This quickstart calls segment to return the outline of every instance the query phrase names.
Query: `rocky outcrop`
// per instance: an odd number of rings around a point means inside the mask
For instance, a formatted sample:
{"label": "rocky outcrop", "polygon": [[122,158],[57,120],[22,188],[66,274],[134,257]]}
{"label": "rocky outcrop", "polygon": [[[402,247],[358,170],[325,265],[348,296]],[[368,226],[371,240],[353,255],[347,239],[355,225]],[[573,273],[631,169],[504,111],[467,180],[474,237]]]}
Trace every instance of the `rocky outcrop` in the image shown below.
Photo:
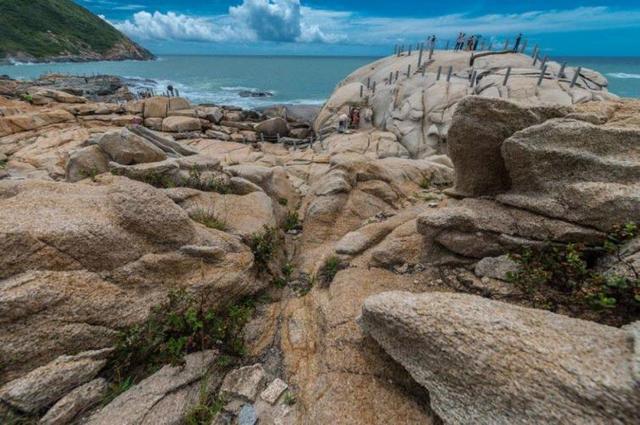
{"label": "rocky outcrop", "polygon": [[212,351],[205,351],[186,355],[184,366],[174,366],[168,365],[123,393],[93,415],[85,423],[89,425],[110,425],[116,423],[124,425],[153,424],[178,424],[183,423],[185,417],[191,408],[199,403],[200,397],[208,397],[219,384],[221,378],[215,362],[219,353]]}
{"label": "rocky outcrop", "polygon": [[[508,53],[477,58],[473,64],[469,64],[469,52],[435,51],[430,61],[423,57],[422,65],[418,67],[418,53],[398,55],[384,58],[355,71],[340,83],[319,114],[314,125],[315,133],[323,136],[336,131],[339,115],[348,114],[350,107],[361,107],[361,127],[372,125],[377,129],[392,132],[413,159],[447,152],[448,134],[454,113],[459,102],[469,95],[516,100],[530,106],[554,105],[569,106],[591,100],[616,99],[615,95],[608,93],[606,79],[596,72],[583,68],[574,87],[569,87],[576,69],[568,66],[562,78],[556,78],[560,71],[560,64],[552,61],[547,62],[547,73],[541,85],[537,86],[540,70],[528,55]],[[512,68],[508,84],[504,87],[503,82],[508,68]],[[446,78],[451,66],[451,78]]]}
{"label": "rocky outcrop", "polygon": [[[0,333],[0,353],[7,365],[0,374],[0,382],[5,382],[46,363],[61,354],[105,347],[113,343],[117,329],[144,321],[151,307],[161,302],[171,288],[182,287],[210,294],[212,306],[221,305],[259,290],[265,283],[249,276],[253,261],[252,253],[238,238],[223,232],[207,228],[191,220],[186,212],[160,191],[148,185],[121,177],[104,175],[94,183],[78,184],[45,182],[36,180],[0,182],[0,213],[3,219],[0,225],[0,246],[7,254],[0,257],[0,277],[3,283],[0,293],[0,309],[5,332]],[[217,248],[221,252],[215,261],[203,261],[197,250],[183,247]]]}
{"label": "rocky outcrop", "polygon": [[541,125],[528,128],[515,134],[503,143],[502,154],[511,182],[509,190],[497,197],[501,202],[548,216],[583,224],[606,231],[614,226],[630,222],[640,222],[640,129],[600,126],[581,121],[569,120],[550,120]]}
{"label": "rocky outcrop", "polygon": [[400,292],[388,292],[368,298],[363,305],[360,324],[394,359],[402,364],[420,384],[429,390],[431,405],[446,424],[469,424],[591,423],[598,424],[634,424],[640,420],[640,375],[637,370],[638,352],[638,323],[619,329],[566,317],[544,311],[524,308],[463,294],[435,293],[418,295]]}
{"label": "rocky outcrop", "polygon": [[76,417],[92,408],[103,400],[108,390],[108,382],[102,378],[98,378],[78,387],[66,395],[52,406],[40,420],[40,424],[45,425],[63,425],[69,423]]}
{"label": "rocky outcrop", "polygon": [[[449,135],[452,160],[456,171],[456,184],[449,194],[470,197],[460,202],[450,202],[448,207],[418,218],[418,229],[426,238],[432,262],[448,262],[499,256],[526,246],[538,246],[550,242],[596,244],[615,226],[640,220],[640,210],[638,162],[640,133],[636,127],[618,127],[608,124],[614,117],[616,108],[612,107],[609,116],[588,116],[571,113],[562,118],[544,120],[545,117],[565,114],[565,110],[551,108],[527,107],[500,100],[469,98],[461,102]],[[498,119],[476,119],[477,110],[493,110]],[[494,200],[477,198],[493,196]],[[600,121],[599,125],[584,121]]]}
{"label": "rocky outcrop", "polygon": [[21,411],[28,413],[36,413],[58,400],[69,391],[93,379],[106,363],[106,357],[111,350],[102,350],[85,352],[72,356],[61,356],[49,363],[32,371],[24,376],[8,383],[0,388],[0,400]]}
{"label": "rocky outcrop", "polygon": [[453,190],[457,194],[464,196],[490,196],[504,191],[510,188],[511,180],[501,153],[501,147],[504,141],[516,132],[543,122],[551,118],[561,117],[570,112],[569,108],[556,106],[536,107],[529,107],[510,101],[470,96],[459,102],[448,134],[448,153],[456,170],[455,184]]}

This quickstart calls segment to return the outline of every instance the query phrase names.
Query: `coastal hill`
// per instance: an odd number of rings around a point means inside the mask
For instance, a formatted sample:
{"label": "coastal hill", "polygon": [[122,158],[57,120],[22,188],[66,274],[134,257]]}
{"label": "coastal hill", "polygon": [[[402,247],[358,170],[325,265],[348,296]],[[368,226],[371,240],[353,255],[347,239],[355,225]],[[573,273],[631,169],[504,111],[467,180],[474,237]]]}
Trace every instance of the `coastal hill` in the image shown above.
{"label": "coastal hill", "polygon": [[38,62],[53,61],[79,61],[136,59],[145,60],[154,58],[151,53],[128,38],[102,19],[70,0],[0,0],[0,61],[10,60]]}
{"label": "coastal hill", "polygon": [[[640,424],[640,100],[622,99],[608,92],[606,79],[594,71],[547,62],[541,67],[532,57],[508,52],[472,58],[470,52],[435,51],[418,73],[419,52],[388,57],[353,72],[335,91],[312,125],[280,107],[260,112],[213,105],[192,105],[186,98],[133,94],[117,77],[48,75],[34,81],[0,79],[0,423],[77,424],[423,425]],[[347,127],[343,115],[355,118]]]}

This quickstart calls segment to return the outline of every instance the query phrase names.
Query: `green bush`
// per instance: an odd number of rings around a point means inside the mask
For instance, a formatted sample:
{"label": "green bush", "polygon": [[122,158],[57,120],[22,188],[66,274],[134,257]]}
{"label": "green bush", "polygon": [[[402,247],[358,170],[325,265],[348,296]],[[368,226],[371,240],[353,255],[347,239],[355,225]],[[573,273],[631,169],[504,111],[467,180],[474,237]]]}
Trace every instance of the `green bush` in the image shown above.
{"label": "green bush", "polygon": [[256,264],[260,266],[266,266],[272,259],[279,245],[278,234],[277,229],[265,225],[262,231],[255,233],[250,237],[249,244],[255,259]]}
{"label": "green bush", "polygon": [[144,324],[131,327],[121,332],[114,354],[107,368],[110,372],[110,380],[118,385],[133,377],[146,376],[166,364],[178,365],[183,363],[183,356],[189,353],[215,348],[228,356],[243,356],[245,352],[242,336],[243,327],[250,320],[254,307],[252,300],[246,300],[216,311],[207,307],[205,297],[198,299],[183,290],[170,292],[167,302],[153,308],[148,319]]}
{"label": "green bush", "polygon": [[[527,247],[509,256],[518,264],[518,272],[508,274],[508,279],[519,287],[534,306],[555,311],[560,309],[567,310],[575,316],[589,318],[604,323],[618,326],[640,318],[640,273],[621,258],[620,248],[623,243],[635,237],[638,232],[636,224],[630,223],[613,230],[602,245],[589,247],[579,244],[549,244],[537,249]],[[605,255],[615,256],[620,265],[627,268],[626,273],[620,274],[604,274],[596,269],[597,260]]]}
{"label": "green bush", "polygon": [[319,274],[322,282],[325,286],[330,284],[332,282],[339,270],[345,267],[337,256],[329,256],[319,271]]}
{"label": "green bush", "polygon": [[299,220],[299,216],[297,211],[289,211],[285,219],[284,226],[283,226],[285,231],[289,231],[298,229],[302,228]]}

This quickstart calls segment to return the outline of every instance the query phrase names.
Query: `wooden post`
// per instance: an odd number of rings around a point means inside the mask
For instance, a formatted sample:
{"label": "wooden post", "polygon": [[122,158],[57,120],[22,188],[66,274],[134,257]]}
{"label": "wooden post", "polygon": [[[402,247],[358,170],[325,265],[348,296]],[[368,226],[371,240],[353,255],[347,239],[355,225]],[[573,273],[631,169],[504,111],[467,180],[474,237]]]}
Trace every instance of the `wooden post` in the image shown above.
{"label": "wooden post", "polygon": [[417,65],[418,68],[420,68],[422,64],[423,50],[423,43],[420,43],[419,52],[418,60]]}
{"label": "wooden post", "polygon": [[363,96],[363,90],[364,86],[362,84],[360,87],[360,98],[364,97]]}
{"label": "wooden post", "polygon": [[532,52],[532,57],[534,57],[538,54],[539,46],[536,44]]}
{"label": "wooden post", "polygon": [[542,61],[541,64],[541,68],[542,68],[546,65],[546,61],[547,62],[549,58],[548,59],[548,55],[545,55],[545,56]]}
{"label": "wooden post", "polygon": [[504,51],[508,50],[509,44],[509,39],[507,39],[506,41],[505,39],[504,49],[502,50],[506,50]]}
{"label": "wooden post", "polygon": [[510,67],[507,68],[507,69],[503,83],[503,86],[507,86],[508,80],[510,76],[512,68]]}
{"label": "wooden post", "polygon": [[451,66],[449,66],[447,77],[446,81],[449,82],[450,82],[450,81],[452,74],[453,67]]}
{"label": "wooden post", "polygon": [[537,86],[540,86],[544,78],[546,72],[547,66],[548,65],[543,65],[541,69],[541,71],[538,79]]}
{"label": "wooden post", "polygon": [[393,80],[393,72],[390,72],[388,83],[388,84],[392,84]]}
{"label": "wooden post", "polygon": [[477,75],[477,71],[475,70],[474,70],[471,76],[470,87],[473,87],[475,83],[475,80]]}
{"label": "wooden post", "polygon": [[413,45],[409,44],[408,49],[408,56],[411,56],[412,50],[412,46]]}
{"label": "wooden post", "polygon": [[574,71],[574,75],[572,79],[570,87],[572,88],[576,85],[577,81],[578,78],[581,71],[581,67],[579,67]]}
{"label": "wooden post", "polygon": [[372,91],[374,95],[375,94],[376,88],[376,81],[373,81],[372,87]]}
{"label": "wooden post", "polygon": [[407,70],[407,78],[410,78],[411,74],[411,64],[409,64]]}
{"label": "wooden post", "polygon": [[567,63],[565,62],[563,62],[560,69],[559,74],[558,72],[558,77],[559,79],[564,78],[565,74],[565,71],[564,73]]}
{"label": "wooden post", "polygon": [[429,56],[429,60],[433,59],[432,58],[433,53],[434,49],[433,43],[431,43]]}
{"label": "wooden post", "polygon": [[536,50],[536,52],[533,59],[533,66],[535,66],[538,60],[538,53]]}
{"label": "wooden post", "polygon": [[397,83],[399,75],[399,71],[398,69],[395,73],[395,80]]}
{"label": "wooden post", "polygon": [[436,82],[437,81],[441,80],[440,79],[441,74],[442,70],[442,66],[439,66],[437,72]]}
{"label": "wooden post", "polygon": [[369,76],[367,79],[367,89],[370,89],[370,80],[371,80]]}

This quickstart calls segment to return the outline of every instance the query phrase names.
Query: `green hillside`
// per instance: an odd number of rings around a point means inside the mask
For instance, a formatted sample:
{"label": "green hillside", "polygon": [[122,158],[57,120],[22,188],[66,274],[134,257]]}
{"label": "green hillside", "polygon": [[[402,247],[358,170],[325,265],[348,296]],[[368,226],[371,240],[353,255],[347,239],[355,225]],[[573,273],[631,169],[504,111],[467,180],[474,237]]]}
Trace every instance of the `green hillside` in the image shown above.
{"label": "green hillside", "polygon": [[64,56],[98,60],[100,56],[107,59],[147,59],[153,57],[150,53],[134,43],[113,27],[94,14],[70,0],[0,0],[0,58],[13,57],[43,59]]}

